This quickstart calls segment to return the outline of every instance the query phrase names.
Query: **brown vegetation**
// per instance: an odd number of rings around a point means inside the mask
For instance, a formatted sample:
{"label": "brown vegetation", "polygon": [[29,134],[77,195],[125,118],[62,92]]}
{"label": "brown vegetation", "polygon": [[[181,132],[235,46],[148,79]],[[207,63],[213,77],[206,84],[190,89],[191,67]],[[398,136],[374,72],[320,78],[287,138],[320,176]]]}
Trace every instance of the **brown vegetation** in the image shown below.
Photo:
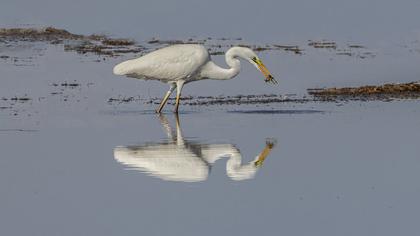
{"label": "brown vegetation", "polygon": [[113,56],[119,53],[136,53],[142,51],[143,47],[136,45],[135,41],[127,39],[117,39],[111,38],[105,35],[99,35],[95,34],[89,35],[80,35],[71,33],[63,29],[59,29],[51,27],[41,28],[42,29],[30,28],[6,28],[0,29],[0,40],[7,42],[32,41],[37,41],[48,42],[52,44],[64,44],[64,49],[67,51],[75,51],[82,54],[91,53],[102,55]]}
{"label": "brown vegetation", "polygon": [[308,89],[309,94],[319,98],[330,98],[334,99],[334,98],[354,100],[354,99],[361,100],[367,99],[370,100],[376,99],[409,98],[420,98],[420,82],[410,82],[412,83],[392,84],[387,84],[376,86],[347,87],[341,88],[330,88],[312,89]]}

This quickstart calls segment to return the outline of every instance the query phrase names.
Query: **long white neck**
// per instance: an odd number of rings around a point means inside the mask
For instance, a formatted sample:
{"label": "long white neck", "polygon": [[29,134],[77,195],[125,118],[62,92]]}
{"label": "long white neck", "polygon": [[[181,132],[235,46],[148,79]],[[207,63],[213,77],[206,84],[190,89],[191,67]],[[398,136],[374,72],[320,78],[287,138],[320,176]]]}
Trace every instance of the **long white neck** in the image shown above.
{"label": "long white neck", "polygon": [[237,50],[236,48],[232,48],[227,51],[225,55],[225,59],[227,64],[230,68],[226,69],[218,66],[214,63],[210,61],[203,67],[201,72],[201,76],[205,78],[220,80],[224,80],[231,79],[237,75],[240,71],[240,62],[237,58]]}

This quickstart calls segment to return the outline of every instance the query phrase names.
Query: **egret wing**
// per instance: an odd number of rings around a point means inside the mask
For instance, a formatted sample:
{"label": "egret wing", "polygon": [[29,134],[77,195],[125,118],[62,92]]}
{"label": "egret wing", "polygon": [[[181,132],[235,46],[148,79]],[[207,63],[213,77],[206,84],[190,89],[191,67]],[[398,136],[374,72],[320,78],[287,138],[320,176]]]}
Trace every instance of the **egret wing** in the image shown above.
{"label": "egret wing", "polygon": [[155,79],[169,82],[194,76],[198,69],[209,60],[209,55],[206,49],[200,45],[190,45],[187,44],[183,45],[175,45],[160,49],[150,53],[142,57],[124,62],[116,66],[116,70],[120,69],[124,75],[147,79]]}

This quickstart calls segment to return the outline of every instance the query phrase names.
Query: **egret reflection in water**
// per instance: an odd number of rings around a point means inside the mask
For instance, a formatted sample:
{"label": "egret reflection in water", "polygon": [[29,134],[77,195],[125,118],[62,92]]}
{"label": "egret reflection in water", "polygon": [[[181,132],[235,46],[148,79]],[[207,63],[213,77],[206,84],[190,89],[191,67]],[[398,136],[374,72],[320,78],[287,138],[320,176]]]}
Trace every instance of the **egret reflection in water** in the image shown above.
{"label": "egret reflection in water", "polygon": [[114,156],[115,160],[128,167],[168,181],[199,182],[207,179],[213,164],[218,160],[225,157],[228,158],[226,165],[226,170],[227,174],[232,180],[239,181],[253,178],[258,170],[263,164],[265,159],[270,153],[275,144],[274,140],[267,139],[265,146],[258,156],[253,160],[246,164],[242,164],[242,157],[240,151],[233,144],[205,144],[194,141],[190,141],[183,138],[179,122],[179,118],[176,114],[176,133],[174,133],[168,121],[165,116],[159,115],[160,120],[167,133],[168,140],[163,142],[149,143],[136,146],[119,146],[114,149]]}

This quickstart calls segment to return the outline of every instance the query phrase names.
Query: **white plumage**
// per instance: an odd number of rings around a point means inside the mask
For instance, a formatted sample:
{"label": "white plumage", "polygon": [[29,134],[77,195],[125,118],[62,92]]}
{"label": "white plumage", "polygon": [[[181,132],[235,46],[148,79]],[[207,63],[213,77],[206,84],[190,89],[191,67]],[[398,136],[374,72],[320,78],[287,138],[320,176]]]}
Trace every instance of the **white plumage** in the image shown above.
{"label": "white plumage", "polygon": [[244,47],[233,47],[227,51],[225,56],[226,62],[231,68],[226,69],[222,68],[213,63],[208,52],[204,46],[193,44],[181,44],[179,45],[174,45],[159,49],[136,59],[129,60],[116,65],[113,70],[114,74],[119,75],[123,75],[135,78],[149,80],[157,80],[169,84],[170,88],[164,97],[159,107],[156,111],[160,113],[174,89],[177,88],[176,105],[175,112],[178,112],[181,91],[184,84],[197,80],[208,79],[213,79],[222,80],[234,78],[239,72],[240,68],[240,62],[237,58],[241,58],[249,62],[262,72],[266,78],[266,82],[277,83],[270,73],[259,58],[251,49]]}
{"label": "white plumage", "polygon": [[209,55],[206,49],[200,45],[175,45],[163,48],[145,55],[139,58],[123,62],[114,67],[114,74],[119,75],[127,75],[143,79],[152,79],[159,80],[166,83],[184,79],[188,80],[199,68],[209,60]]}

